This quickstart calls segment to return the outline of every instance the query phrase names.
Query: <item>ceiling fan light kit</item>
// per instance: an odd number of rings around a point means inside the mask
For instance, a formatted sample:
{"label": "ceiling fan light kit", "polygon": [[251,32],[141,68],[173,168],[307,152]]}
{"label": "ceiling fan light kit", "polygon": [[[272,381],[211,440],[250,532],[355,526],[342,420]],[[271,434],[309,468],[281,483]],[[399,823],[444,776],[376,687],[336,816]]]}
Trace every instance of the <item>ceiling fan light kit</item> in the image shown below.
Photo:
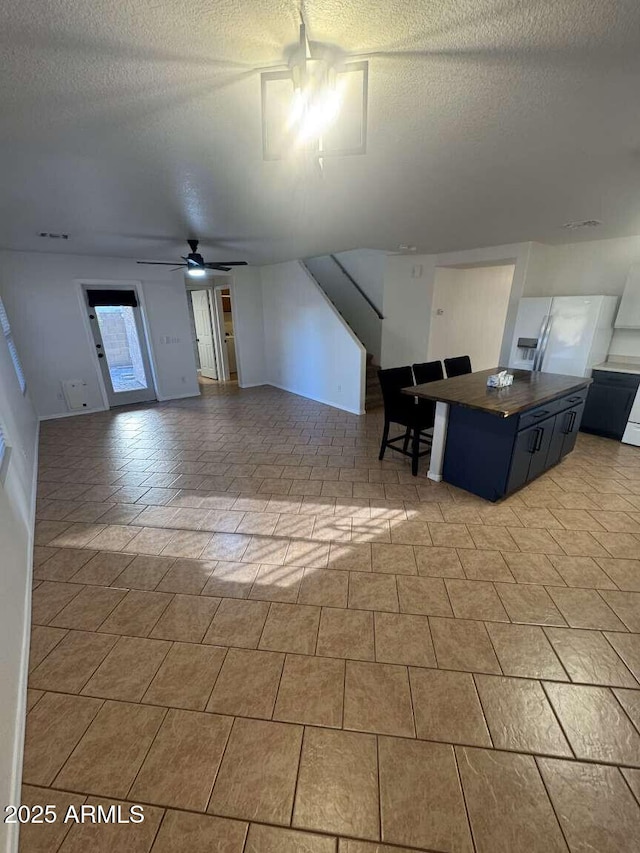
{"label": "ceiling fan light kit", "polygon": [[185,268],[186,273],[189,277],[196,278],[204,278],[209,270],[228,272],[235,266],[242,266],[247,265],[247,261],[205,262],[203,257],[198,251],[199,240],[194,239],[188,239],[187,242],[191,251],[187,256],[181,256],[183,263],[152,261],[137,261],[138,264],[171,266],[174,270]]}

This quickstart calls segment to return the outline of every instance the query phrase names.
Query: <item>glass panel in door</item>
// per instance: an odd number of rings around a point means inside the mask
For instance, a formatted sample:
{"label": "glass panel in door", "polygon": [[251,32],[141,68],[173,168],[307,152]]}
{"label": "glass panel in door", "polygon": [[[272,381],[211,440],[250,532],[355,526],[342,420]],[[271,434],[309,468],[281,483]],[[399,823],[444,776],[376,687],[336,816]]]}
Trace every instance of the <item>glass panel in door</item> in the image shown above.
{"label": "glass panel in door", "polygon": [[[138,306],[115,305],[100,305],[89,308],[89,315],[98,356],[110,407],[157,399],[151,379],[149,361]],[[117,302],[117,292],[113,302]]]}
{"label": "glass panel in door", "polygon": [[145,372],[134,314],[134,309],[130,306],[96,306],[95,310],[99,327],[113,391],[117,393],[148,389],[148,384]]}

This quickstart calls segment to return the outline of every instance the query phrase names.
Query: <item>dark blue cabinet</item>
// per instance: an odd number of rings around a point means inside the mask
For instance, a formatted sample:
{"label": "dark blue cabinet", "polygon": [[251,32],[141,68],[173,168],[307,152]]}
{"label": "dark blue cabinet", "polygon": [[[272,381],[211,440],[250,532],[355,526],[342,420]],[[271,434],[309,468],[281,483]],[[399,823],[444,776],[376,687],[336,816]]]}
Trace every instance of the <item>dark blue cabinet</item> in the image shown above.
{"label": "dark blue cabinet", "polygon": [[586,403],[581,427],[584,431],[620,440],[624,432],[638,387],[640,383],[640,376],[636,374],[630,374],[613,371],[593,370],[593,383],[590,388]]}
{"label": "dark blue cabinet", "polygon": [[586,394],[586,389],[565,397],[558,398],[540,407],[509,418],[499,418],[489,413],[453,405],[450,409],[443,473],[444,480],[494,502],[520,488],[557,463],[574,448],[583,413]]}

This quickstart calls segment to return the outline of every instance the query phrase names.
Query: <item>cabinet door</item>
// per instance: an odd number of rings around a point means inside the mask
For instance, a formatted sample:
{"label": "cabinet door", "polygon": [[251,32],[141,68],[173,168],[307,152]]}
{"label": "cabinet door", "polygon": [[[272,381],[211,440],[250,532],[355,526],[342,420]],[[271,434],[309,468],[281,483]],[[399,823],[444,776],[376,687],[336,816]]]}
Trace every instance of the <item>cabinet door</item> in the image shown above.
{"label": "cabinet door", "polygon": [[569,417],[569,412],[565,411],[560,413],[556,416],[549,445],[546,463],[546,467],[551,467],[559,462],[563,454],[563,447],[566,436],[566,431],[572,419]]}
{"label": "cabinet door", "polygon": [[557,418],[553,417],[545,420],[532,429],[535,435],[533,450],[530,463],[528,479],[531,480],[541,474],[548,466],[547,460]]}
{"label": "cabinet door", "polygon": [[590,388],[586,403],[582,420],[582,428],[587,431],[606,436],[620,439],[624,432],[635,394],[635,390],[628,387],[604,384],[595,381]]}
{"label": "cabinet door", "polygon": [[531,427],[518,433],[515,443],[511,464],[507,488],[507,492],[511,492],[525,484],[529,478],[529,471],[532,457],[534,453],[540,430],[536,427]]}
{"label": "cabinet door", "polygon": [[563,437],[563,441],[561,455],[563,456],[569,453],[574,449],[580,427],[584,409],[584,404],[580,404],[557,418],[560,420],[562,417],[563,423],[562,427]]}

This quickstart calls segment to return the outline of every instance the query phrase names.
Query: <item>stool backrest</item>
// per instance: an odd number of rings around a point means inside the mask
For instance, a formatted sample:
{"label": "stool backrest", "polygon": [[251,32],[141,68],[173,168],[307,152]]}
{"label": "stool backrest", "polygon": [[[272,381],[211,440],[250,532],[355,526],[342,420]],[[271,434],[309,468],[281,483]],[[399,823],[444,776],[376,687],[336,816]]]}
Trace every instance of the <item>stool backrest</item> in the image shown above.
{"label": "stool backrest", "polygon": [[413,397],[401,393],[401,389],[414,385],[413,373],[410,366],[378,370],[378,376],[382,392],[385,414],[385,420],[401,424],[406,424],[408,420],[415,411],[415,401]]}
{"label": "stool backrest", "polygon": [[447,374],[447,378],[468,374],[472,372],[470,357],[467,355],[446,359],[444,359],[445,370]]}
{"label": "stool backrest", "polygon": [[413,371],[416,384],[423,384],[444,379],[444,373],[442,364],[440,360],[423,363],[413,364]]}

